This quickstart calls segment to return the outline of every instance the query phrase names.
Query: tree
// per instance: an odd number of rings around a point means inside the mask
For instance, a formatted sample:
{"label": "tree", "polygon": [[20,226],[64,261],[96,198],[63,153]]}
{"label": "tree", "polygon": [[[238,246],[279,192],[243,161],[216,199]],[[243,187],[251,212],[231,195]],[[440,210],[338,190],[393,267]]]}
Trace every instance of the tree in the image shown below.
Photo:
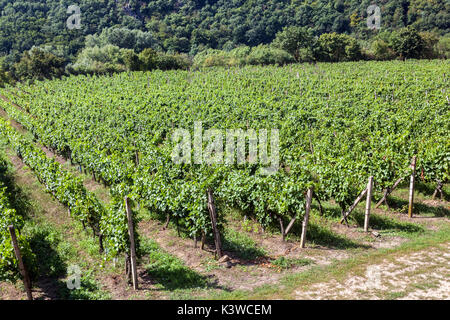
{"label": "tree", "polygon": [[125,65],[129,71],[138,71],[140,67],[140,65],[139,56],[131,49],[123,49],[123,58]]}
{"label": "tree", "polygon": [[388,43],[381,39],[376,39],[378,40],[373,41],[371,45],[371,50],[376,60],[388,60],[395,59],[395,53],[390,47]]}
{"label": "tree", "polygon": [[156,51],[150,48],[146,48],[148,49],[144,49],[139,55],[140,69],[141,70],[143,71],[156,69],[158,60],[158,56]]}
{"label": "tree", "polygon": [[449,59],[450,57],[450,37],[447,33],[447,35],[441,38],[437,44],[436,47],[440,58],[447,59]]}
{"label": "tree", "polygon": [[285,27],[281,32],[277,33],[275,40],[273,41],[273,45],[278,48],[284,50],[292,55],[297,62],[308,60],[312,57],[312,52],[314,43],[314,39],[311,30],[304,27],[298,27],[294,26],[292,27]]}
{"label": "tree", "polygon": [[0,87],[4,87],[5,84],[12,83],[12,80],[8,72],[5,71],[0,68]]}
{"label": "tree", "polygon": [[422,55],[425,47],[425,43],[421,36],[415,28],[408,26],[410,27],[403,28],[399,31],[394,34],[392,41],[392,47],[398,56],[399,56],[403,59],[410,58],[420,58]]}
{"label": "tree", "polygon": [[323,34],[319,37],[318,42],[318,46],[319,46],[317,55],[320,60],[332,62],[347,61],[352,61],[357,60],[361,58],[361,49],[356,39],[344,34],[339,34],[332,32],[334,33],[329,33]]}
{"label": "tree", "polygon": [[127,28],[106,28],[98,35],[88,35],[86,38],[86,47],[92,47],[96,46],[101,47],[106,45],[111,44],[120,48],[131,49],[135,50],[136,52],[140,52],[147,48],[151,48],[156,49],[158,46],[157,42],[153,36],[151,32],[144,32],[140,30],[131,30]]}
{"label": "tree", "polygon": [[69,68],[71,72],[78,73],[100,73],[98,74],[118,72],[126,70],[124,59],[125,54],[123,53],[128,49],[121,49],[118,47],[110,44],[102,47],[95,46],[91,48],[87,47],[79,54],[75,63]]}
{"label": "tree", "polygon": [[30,50],[24,52],[20,61],[13,66],[14,73],[17,78],[22,80],[33,79],[42,80],[46,78],[50,79],[54,77],[61,77],[64,73],[65,60],[55,55],[40,48],[35,47]]}
{"label": "tree", "polygon": [[286,51],[268,46],[269,45],[260,45],[253,48],[247,58],[246,63],[253,65],[265,65],[276,64],[283,65],[295,62],[292,56],[287,53]]}
{"label": "tree", "polygon": [[424,45],[421,56],[422,58],[431,59],[437,58],[438,56],[436,45],[439,41],[439,38],[435,33],[431,32],[420,32],[419,34],[423,41]]}

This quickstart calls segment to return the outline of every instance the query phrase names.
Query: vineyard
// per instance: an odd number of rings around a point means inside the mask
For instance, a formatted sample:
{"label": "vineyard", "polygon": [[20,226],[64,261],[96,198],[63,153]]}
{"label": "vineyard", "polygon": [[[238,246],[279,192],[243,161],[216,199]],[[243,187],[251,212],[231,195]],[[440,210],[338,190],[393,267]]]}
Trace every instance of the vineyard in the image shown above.
{"label": "vineyard", "polygon": [[[312,205],[311,218],[320,217],[331,222],[341,220],[349,225],[349,209],[362,191],[366,192],[369,177],[373,177],[373,202],[386,198],[400,182],[408,182],[411,175],[420,183],[432,185],[436,195],[443,199],[450,175],[450,110],[448,77],[450,66],[447,61],[394,61],[236,68],[201,71],[164,71],[124,73],[108,76],[77,76],[2,89],[0,103],[6,118],[0,118],[0,131],[3,142],[31,170],[46,192],[67,209],[67,215],[96,237],[99,255],[107,261],[125,258],[129,277],[135,245],[138,258],[146,252],[139,226],[142,218],[150,216],[163,224],[165,229],[173,225],[179,236],[202,242],[201,248],[211,245],[217,258],[222,258],[221,238],[229,234],[227,222],[230,211],[238,212],[243,219],[254,222],[262,233],[274,233],[281,243],[298,241],[294,235],[308,217]],[[178,128],[186,129],[194,136],[194,127],[200,121],[204,129],[279,130],[279,166],[273,175],[264,174],[265,163],[241,164],[176,164],[172,159],[174,144],[172,133]],[[2,185],[3,164],[0,160],[0,281],[17,278],[19,274],[7,227],[15,225],[26,264],[33,265],[38,258],[27,243],[27,237],[20,232],[24,221],[8,203],[8,189]],[[101,197],[87,187],[81,175],[89,175],[110,195]],[[328,204],[333,204],[338,212],[333,218],[327,215]],[[128,213],[135,228],[130,238]],[[212,142],[205,137],[202,148],[207,149]],[[412,170],[411,162],[414,156],[417,161]],[[68,164],[57,162],[57,156]],[[230,256],[234,250],[225,248]]]}

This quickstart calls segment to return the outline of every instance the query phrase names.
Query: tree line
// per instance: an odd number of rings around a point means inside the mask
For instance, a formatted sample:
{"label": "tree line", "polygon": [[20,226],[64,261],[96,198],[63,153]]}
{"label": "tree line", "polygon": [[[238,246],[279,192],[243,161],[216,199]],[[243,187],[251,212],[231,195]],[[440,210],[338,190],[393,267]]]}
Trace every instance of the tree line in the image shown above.
{"label": "tree line", "polygon": [[450,54],[450,37],[439,37],[431,32],[420,32],[410,26],[399,30],[379,32],[371,41],[363,42],[349,35],[334,33],[325,33],[317,37],[311,28],[293,26],[283,28],[276,36],[273,42],[252,47],[243,45],[230,50],[206,49],[192,56],[186,54],[162,52],[157,46],[151,33],[123,28],[104,29],[100,34],[87,36],[85,46],[73,62],[66,58],[55,47],[49,46],[34,47],[23,53],[19,61],[6,71],[0,70],[0,84],[31,79],[59,78],[64,75],[77,74],[111,74],[116,72],[182,69],[195,69],[218,66],[227,67],[249,65],[283,65],[291,63],[338,62],[363,60],[424,59],[448,58]]}

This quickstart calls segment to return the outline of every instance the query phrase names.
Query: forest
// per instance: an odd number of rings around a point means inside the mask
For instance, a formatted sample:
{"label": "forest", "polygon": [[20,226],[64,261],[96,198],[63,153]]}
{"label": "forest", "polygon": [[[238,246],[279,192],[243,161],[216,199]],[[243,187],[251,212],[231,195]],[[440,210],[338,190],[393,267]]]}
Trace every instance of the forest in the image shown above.
{"label": "forest", "polygon": [[[450,45],[448,34],[450,5],[444,1],[404,0],[357,1],[353,0],[288,1],[284,0],[185,1],[177,0],[135,1],[111,0],[91,1],[11,1],[1,0],[0,5],[0,84],[14,80],[58,77],[64,74],[110,73],[128,70],[183,69],[195,66],[258,64],[283,64],[294,62],[367,60],[388,60],[398,58],[447,58]],[[379,6],[381,11],[381,29],[367,28],[368,7],[372,4]],[[80,8],[80,28],[71,29],[66,26],[72,13],[68,9],[72,4]],[[329,52],[337,52],[337,56],[331,57]],[[281,38],[276,36],[287,30]]]}

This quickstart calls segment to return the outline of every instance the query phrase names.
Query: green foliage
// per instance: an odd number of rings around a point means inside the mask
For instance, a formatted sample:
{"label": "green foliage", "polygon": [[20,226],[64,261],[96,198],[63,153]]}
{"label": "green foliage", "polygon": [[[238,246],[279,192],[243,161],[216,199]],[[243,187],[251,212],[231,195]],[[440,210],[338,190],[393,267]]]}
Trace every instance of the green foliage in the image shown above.
{"label": "green foliage", "polygon": [[433,59],[438,58],[438,54],[436,46],[439,41],[439,39],[438,35],[432,32],[420,32],[419,34],[422,39],[424,44],[421,56],[423,58],[429,59]]}
{"label": "green foliage", "polygon": [[287,258],[283,256],[281,257],[280,257],[275,260],[271,261],[272,264],[282,269],[289,269],[296,266],[305,266],[315,263],[312,260],[303,258]]}
{"label": "green foliage", "polygon": [[163,251],[156,242],[155,242],[146,238],[142,245],[142,252],[146,259],[148,259],[146,267],[147,272],[152,278],[157,280],[162,286],[170,290],[178,289],[197,288],[206,287],[207,283],[206,279],[196,272],[188,267],[179,259]]}
{"label": "green foliage", "polygon": [[438,52],[439,57],[442,58],[449,59],[450,57],[450,34],[446,34],[445,36],[441,37],[436,45],[436,49]]}
{"label": "green foliage", "polygon": [[175,70],[180,69],[185,70],[189,68],[191,64],[190,60],[187,56],[178,54],[172,54],[158,53],[157,56],[156,63],[156,67],[161,70]]}
{"label": "green foliage", "polygon": [[110,44],[102,47],[88,47],[82,50],[80,54],[79,54],[75,63],[69,67],[70,72],[77,74],[111,73],[116,72],[125,71],[125,66],[124,55],[129,54],[129,51]]}
{"label": "green foliage", "polygon": [[313,35],[311,30],[304,27],[285,27],[282,32],[277,33],[276,37],[272,45],[284,50],[289,53],[294,57],[297,62],[309,62],[313,60],[314,40]]}
{"label": "green foliage", "polygon": [[[177,52],[195,54],[210,48],[229,51],[233,48],[244,45],[252,47],[271,43],[280,32],[284,33],[285,28],[308,28],[316,38],[325,33],[338,33],[353,34],[355,38],[367,40],[380,32],[368,29],[366,24],[368,1],[347,0],[338,2],[329,0],[306,1],[252,0],[230,1],[223,0],[213,1],[193,1],[159,0],[150,2],[121,0],[83,1],[78,2],[81,12],[81,29],[69,30],[65,23],[69,16],[66,8],[74,3],[69,0],[28,1],[18,0],[9,1],[3,0],[0,4],[0,56],[6,56],[5,70],[10,71],[14,63],[19,62],[21,54],[35,46],[57,46],[62,56],[71,63],[75,62],[77,56],[84,47],[102,47],[109,44],[124,48],[132,49],[138,53],[147,48],[151,48],[172,53]],[[446,1],[402,0],[386,0],[379,4],[382,11],[382,30],[393,30],[411,25],[420,31],[434,31],[441,35],[448,34],[450,15]],[[297,61],[309,61],[312,55],[308,48],[301,48],[294,55]],[[114,70],[114,66],[108,66],[107,70]]]}
{"label": "green foliage", "polygon": [[356,39],[344,34],[331,33],[329,34],[323,34],[319,37],[318,42],[318,49],[319,51],[318,56],[321,57],[322,61],[334,62],[345,61],[352,61],[359,60],[361,56],[361,49]]}
{"label": "green foliage", "polygon": [[283,65],[294,62],[294,59],[288,53],[284,51],[279,49],[273,48],[267,45],[260,45],[253,48],[252,49],[246,60],[246,63],[252,65],[268,65],[272,64]]}
{"label": "green foliage", "polygon": [[128,71],[138,71],[140,68],[140,61],[139,57],[133,50],[129,49],[130,50],[123,50],[122,53],[124,63]]}
{"label": "green foliage", "polygon": [[138,56],[140,68],[142,70],[151,70],[156,69],[158,61],[158,56],[156,51],[150,48],[147,48],[142,51]]}
{"label": "green foliage", "polygon": [[[67,207],[72,217],[93,229],[94,234],[100,238],[105,237],[107,254],[114,256],[129,249],[129,240],[127,232],[125,211],[124,206],[120,201],[125,197],[127,188],[116,188],[112,191],[113,202],[110,208],[104,208],[102,204],[93,194],[86,190],[81,179],[62,169],[61,165],[52,158],[48,158],[43,151],[37,148],[33,143],[22,136],[3,119],[0,119],[0,132],[9,142],[11,146],[15,151],[20,159],[33,170],[38,179],[45,187],[47,192],[51,193],[59,202]],[[139,248],[139,242],[135,244]],[[11,216],[15,213],[11,211]],[[99,245],[103,245],[102,241]]]}
{"label": "green foliage", "polygon": [[193,59],[193,66],[198,68],[199,67],[228,67],[240,65],[244,65],[247,57],[251,50],[248,46],[243,48],[237,48],[229,52],[215,49],[210,49],[199,52]]}
{"label": "green foliage", "polygon": [[13,82],[13,80],[9,73],[5,71],[0,67],[0,87],[4,87],[7,84],[12,84]]}
{"label": "green foliage", "polygon": [[379,60],[390,60],[395,59],[396,56],[394,51],[391,48],[388,43],[381,39],[377,39],[372,42],[371,46],[371,50],[374,56],[374,59]]}
{"label": "green foliage", "polygon": [[7,169],[7,164],[0,156],[0,239],[0,281],[11,280],[13,281],[19,279],[20,275],[17,259],[16,259],[8,227],[12,224],[15,227],[18,244],[25,263],[29,266],[31,272],[33,272],[36,258],[31,249],[28,238],[21,232],[24,225],[24,217],[20,216],[12,206],[10,202],[10,196],[9,191],[3,183]]}
{"label": "green foliage", "polygon": [[[9,90],[1,90],[11,101],[21,106],[23,110],[0,101],[9,116],[21,123],[43,144],[66,156],[95,174],[98,179],[118,190],[113,195],[113,208],[106,208],[107,213],[100,215],[100,228],[113,242],[111,252],[123,251],[128,245],[123,210],[123,199],[126,195],[153,214],[163,217],[169,216],[182,232],[192,238],[203,233],[211,238],[212,232],[207,203],[207,191],[212,188],[221,226],[223,210],[234,207],[267,228],[278,222],[303,219],[306,190],[311,187],[322,201],[333,199],[344,211],[365,187],[369,176],[374,176],[376,192],[389,187],[399,178],[409,176],[411,156],[418,155],[418,173],[430,182],[436,179],[448,181],[448,117],[445,98],[447,61],[431,61],[350,63],[256,67],[250,66],[228,69],[211,69],[205,72],[178,71],[119,74],[109,77],[86,76],[68,77],[60,81],[42,81],[32,86],[20,85],[17,91],[29,93],[13,95]],[[171,160],[175,142],[171,139],[174,128],[184,128],[193,137],[193,121],[202,121],[204,129],[256,128],[280,128],[280,166],[275,174],[267,176],[260,173],[266,165],[260,163],[249,165],[220,165],[176,164]],[[352,244],[327,230],[318,230],[315,240],[346,247]],[[227,53],[241,57],[249,52],[245,47]],[[85,200],[90,208],[94,201]]]}
{"label": "green foliage", "polygon": [[422,38],[417,30],[411,27],[406,27],[408,28],[403,28],[397,32],[395,32],[392,41],[392,47],[398,56],[403,59],[410,58],[420,58],[422,55],[425,48],[425,42]]}
{"label": "green foliage", "polygon": [[144,32],[140,30],[131,30],[125,27],[121,28],[106,28],[102,30],[100,34],[96,35],[88,35],[86,38],[86,47],[102,47],[107,45],[111,45],[126,49],[131,49],[136,52],[140,52],[147,48],[157,48],[157,43],[153,36],[150,32]]}
{"label": "green foliage", "polygon": [[14,65],[14,73],[17,78],[22,80],[27,79],[33,79],[42,80],[48,77],[48,79],[61,77],[64,73],[64,66],[65,62],[63,58],[58,57],[53,54],[42,49],[36,47],[28,51],[24,52],[20,61]]}
{"label": "green foliage", "polygon": [[185,56],[179,55],[174,55],[158,52],[150,48],[148,48],[137,54],[131,49],[124,49],[114,45],[110,44],[101,47],[87,47],[80,53],[75,63],[68,66],[68,72],[76,74],[109,74],[126,71],[150,71],[156,69],[166,70],[179,69],[186,69],[190,66],[190,62]]}
{"label": "green foliage", "polygon": [[267,45],[261,45],[252,48],[248,47],[238,47],[228,52],[214,49],[208,49],[197,54],[194,59],[194,67],[212,67],[216,66],[227,67],[249,65],[267,65],[274,64],[283,65],[294,62],[294,58],[290,54],[283,50]]}

